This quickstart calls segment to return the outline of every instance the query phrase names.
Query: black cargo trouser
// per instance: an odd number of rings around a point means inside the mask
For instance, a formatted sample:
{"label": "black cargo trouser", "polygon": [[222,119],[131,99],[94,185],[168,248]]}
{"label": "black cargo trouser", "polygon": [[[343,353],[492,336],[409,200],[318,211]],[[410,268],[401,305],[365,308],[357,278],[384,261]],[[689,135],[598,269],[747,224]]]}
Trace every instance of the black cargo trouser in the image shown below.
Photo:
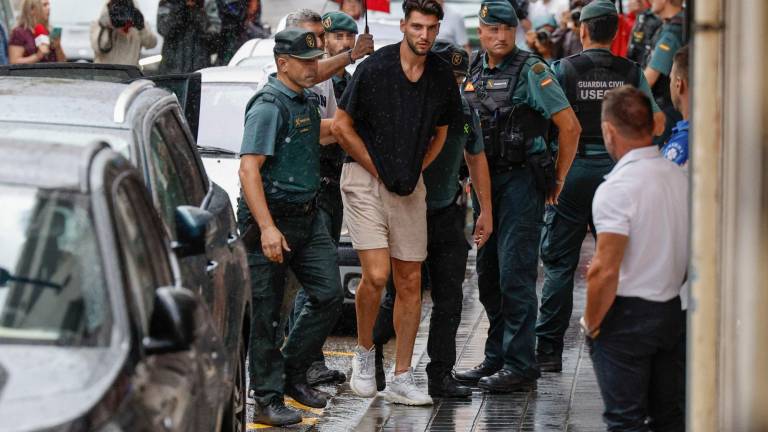
{"label": "black cargo trouser", "polygon": [[[260,405],[266,405],[275,398],[282,400],[285,384],[302,383],[306,381],[306,371],[310,364],[312,355],[320,351],[330,331],[340,315],[343,296],[339,275],[336,248],[325,226],[315,211],[307,215],[284,217],[273,215],[276,226],[285,237],[291,251],[283,251],[284,261],[280,263],[269,261],[264,255],[259,245],[249,245],[248,256],[253,294],[249,368],[250,376],[250,388],[255,392],[254,397]],[[308,297],[287,337],[279,324],[282,320],[281,311],[286,286],[286,273],[289,268],[293,271]],[[245,226],[241,226],[241,232],[245,232]]]}
{"label": "black cargo trouser", "polygon": [[[427,349],[430,360],[426,370],[430,380],[438,380],[452,371],[456,361],[456,336],[461,317],[463,294],[462,288],[465,276],[469,247],[464,234],[465,215],[466,207],[454,204],[442,209],[430,212],[427,217],[428,237],[428,256],[424,263],[424,268],[429,277],[433,305],[429,332]],[[390,277],[386,295],[380,309],[374,329],[374,344],[383,345],[394,336],[393,313],[396,292]]]}

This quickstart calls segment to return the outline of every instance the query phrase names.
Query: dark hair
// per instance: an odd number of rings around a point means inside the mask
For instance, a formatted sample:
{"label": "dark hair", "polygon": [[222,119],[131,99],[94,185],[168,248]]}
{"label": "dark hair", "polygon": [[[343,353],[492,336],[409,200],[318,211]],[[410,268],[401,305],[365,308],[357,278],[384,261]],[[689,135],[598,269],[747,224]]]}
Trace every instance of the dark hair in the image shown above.
{"label": "dark hair", "polygon": [[404,0],[402,7],[406,19],[408,19],[412,11],[417,11],[423,14],[437,16],[438,20],[442,20],[444,16],[443,7],[435,0]]}
{"label": "dark hair", "polygon": [[621,134],[631,139],[639,139],[652,136],[654,127],[653,112],[650,99],[642,92],[633,86],[625,85],[606,92],[602,105],[602,120],[610,123],[619,130]]}
{"label": "dark hair", "polygon": [[606,15],[586,20],[582,24],[586,26],[586,27],[591,40],[597,43],[610,43],[614,38],[618,29],[618,16],[614,15]]}
{"label": "dark hair", "polygon": [[689,82],[689,46],[685,45],[677,51],[675,55],[673,60],[675,67],[676,71],[676,75],[687,82]]}

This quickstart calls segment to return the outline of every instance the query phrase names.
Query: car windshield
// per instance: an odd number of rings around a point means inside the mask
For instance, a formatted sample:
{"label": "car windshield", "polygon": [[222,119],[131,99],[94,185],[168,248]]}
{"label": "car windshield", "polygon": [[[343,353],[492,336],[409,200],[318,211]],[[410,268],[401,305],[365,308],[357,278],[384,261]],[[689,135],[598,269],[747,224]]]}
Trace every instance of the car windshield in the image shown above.
{"label": "car windshield", "polygon": [[3,211],[0,215],[0,330],[0,344],[38,344],[103,346],[108,344],[111,327],[111,314],[99,250],[90,218],[87,197],[76,193],[7,185],[0,185],[0,194],[3,198]]}
{"label": "car windshield", "polygon": [[51,3],[50,21],[54,26],[69,25],[91,25],[89,24],[97,19],[105,0],[58,0]]}
{"label": "car windshield", "polygon": [[258,85],[254,83],[243,84],[233,83],[203,83],[201,91],[201,108],[199,129],[197,142],[200,147],[217,148],[224,149],[236,153],[240,152],[244,128],[243,123],[245,108],[248,102],[258,90]]}

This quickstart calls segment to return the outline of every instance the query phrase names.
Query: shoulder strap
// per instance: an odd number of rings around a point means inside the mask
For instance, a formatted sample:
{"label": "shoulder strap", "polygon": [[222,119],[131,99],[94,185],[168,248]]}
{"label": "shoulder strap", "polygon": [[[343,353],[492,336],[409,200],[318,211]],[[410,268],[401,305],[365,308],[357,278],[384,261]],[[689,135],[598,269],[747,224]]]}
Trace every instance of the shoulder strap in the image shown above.
{"label": "shoulder strap", "polygon": [[540,57],[526,50],[518,49],[516,53],[515,57],[509,67],[511,78],[509,85],[508,101],[511,102],[520,76],[527,60],[531,57],[537,58],[539,61],[544,62]]}
{"label": "shoulder strap", "polygon": [[283,95],[273,89],[266,83],[250,100],[246,106],[246,112],[249,111],[253,104],[255,104],[258,100],[262,99],[266,102],[276,105],[280,111],[281,115],[286,122],[290,121],[290,114],[283,99]]}

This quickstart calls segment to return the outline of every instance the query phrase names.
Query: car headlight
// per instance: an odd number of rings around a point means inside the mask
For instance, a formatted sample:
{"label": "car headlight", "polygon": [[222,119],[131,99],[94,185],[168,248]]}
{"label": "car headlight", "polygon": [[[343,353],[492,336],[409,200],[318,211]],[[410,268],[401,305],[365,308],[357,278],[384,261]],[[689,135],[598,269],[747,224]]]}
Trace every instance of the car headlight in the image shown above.
{"label": "car headlight", "polygon": [[346,292],[349,297],[354,298],[356,294],[356,291],[361,281],[361,275],[356,274],[350,275],[345,279],[347,279],[345,284]]}

